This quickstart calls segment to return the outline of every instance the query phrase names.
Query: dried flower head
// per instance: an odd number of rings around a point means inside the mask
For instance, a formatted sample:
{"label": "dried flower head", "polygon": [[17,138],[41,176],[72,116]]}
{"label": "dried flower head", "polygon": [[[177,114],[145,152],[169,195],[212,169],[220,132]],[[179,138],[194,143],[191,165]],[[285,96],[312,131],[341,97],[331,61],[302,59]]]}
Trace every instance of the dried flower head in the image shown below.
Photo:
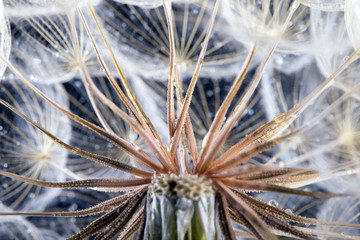
{"label": "dried flower head", "polygon": [[[244,239],[276,239],[284,237],[303,239],[336,238],[359,239],[359,206],[356,188],[333,189],[326,184],[340,180],[345,184],[356,181],[359,169],[358,116],[360,84],[354,81],[359,50],[351,49],[350,56],[340,63],[326,69],[318,57],[320,50],[306,53],[316,59],[318,67],[312,62],[307,75],[302,65],[288,72],[272,65],[272,55],[285,49],[295,55],[306,33],[306,40],[312,36],[308,30],[317,15],[307,6],[318,6],[315,1],[223,1],[220,9],[220,1],[167,1],[158,2],[140,1],[136,3],[143,7],[108,2],[75,1],[66,9],[47,15],[40,6],[41,14],[29,15],[20,20],[12,11],[26,3],[8,0],[4,8],[10,10],[9,18],[15,31],[14,39],[34,43],[25,47],[23,42],[13,46],[14,57],[1,54],[0,61],[7,67],[0,99],[2,106],[0,122],[7,133],[0,136],[1,170],[3,188],[0,199],[8,207],[2,207],[0,227],[5,236],[22,236],[7,226],[17,226],[20,233],[24,225],[32,226],[24,216],[60,218],[50,231],[42,231],[43,225],[31,220],[38,230],[28,234],[29,238],[56,238],[60,233],[70,239]],[[245,27],[244,39],[240,38],[241,51],[247,50],[234,77],[233,71],[201,75],[202,69],[211,66],[221,69],[238,59],[230,57],[231,62],[221,61],[232,55],[225,46],[232,42],[231,34],[213,35],[227,30],[219,28],[226,13],[225,8],[237,13],[233,17]],[[57,201],[56,197],[66,196],[65,188],[73,191],[69,198],[93,202],[92,194],[104,199],[81,208],[76,204],[63,211],[48,209]],[[110,37],[116,31],[124,33],[118,47]],[[32,201],[48,204],[44,211],[31,209]],[[40,66],[27,61],[34,55],[47,62]],[[122,46],[130,54],[129,61],[119,60]],[[153,66],[165,66],[169,69],[153,76]],[[56,194],[47,194],[45,188],[61,189]],[[343,26],[338,29],[355,32],[341,20]],[[237,32],[241,25],[225,27]],[[20,62],[21,55],[18,49],[23,49],[25,58]],[[59,229],[65,217],[66,230]],[[28,199],[33,192],[39,200]],[[31,25],[28,30],[18,21]],[[308,41],[306,49],[317,41]],[[310,84],[308,78],[312,76],[317,78]],[[162,119],[166,128],[158,128]],[[333,52],[328,59],[341,55]],[[74,218],[86,217],[84,223]],[[331,197],[326,204],[320,203]]]}

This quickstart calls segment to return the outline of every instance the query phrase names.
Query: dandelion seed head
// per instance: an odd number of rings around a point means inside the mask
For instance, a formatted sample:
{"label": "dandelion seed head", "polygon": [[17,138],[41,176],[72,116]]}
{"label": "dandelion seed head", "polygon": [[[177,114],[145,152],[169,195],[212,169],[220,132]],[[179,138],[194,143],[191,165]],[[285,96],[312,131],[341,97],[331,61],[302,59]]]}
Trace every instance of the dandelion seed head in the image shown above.
{"label": "dandelion seed head", "polygon": [[238,26],[244,26],[234,29],[240,33],[244,30],[247,31],[242,34],[236,34],[238,38],[243,38],[241,41],[251,41],[259,42],[261,46],[265,46],[271,42],[271,39],[276,39],[276,41],[280,41],[283,46],[287,48],[291,48],[293,42],[294,43],[293,47],[298,49],[301,48],[301,43],[309,40],[308,26],[307,22],[309,21],[308,14],[308,9],[301,5],[296,1],[272,1],[237,0],[233,1],[230,1],[230,4],[225,4],[226,13],[225,15],[232,24],[236,24]]}
{"label": "dandelion seed head", "polygon": [[344,9],[345,1],[346,0],[298,0],[300,3],[310,7],[310,8],[323,10],[324,11],[340,11]]}
{"label": "dandelion seed head", "polygon": [[[3,58],[7,59],[9,58],[11,46],[10,29],[9,23],[7,17],[5,16],[3,4],[1,1],[0,6],[0,53]],[[2,60],[0,63],[0,82],[3,77],[6,67],[5,63]]]}
{"label": "dandelion seed head", "polygon": [[[169,73],[168,65],[170,56],[169,45],[167,41],[167,30],[164,26],[165,17],[164,12],[162,7],[152,8],[142,8],[120,4],[116,4],[111,1],[106,1],[103,5],[99,7],[100,15],[104,21],[104,25],[108,26],[109,36],[109,40],[114,43],[114,48],[125,55],[128,61],[134,64],[133,67],[129,67],[133,73],[138,74],[148,79],[166,79]],[[197,61],[197,56],[201,49],[201,43],[205,38],[206,25],[214,5],[214,1],[207,0],[205,1],[173,1],[174,28],[176,26],[175,38],[177,67],[184,77],[188,77],[192,75]],[[212,76],[215,70],[218,76],[226,76],[230,72],[235,72],[244,56],[247,46],[233,40],[231,41],[228,32],[223,30],[224,26],[219,25],[218,29],[216,26],[209,43],[208,52],[204,59],[205,63],[200,74],[203,76]],[[196,15],[190,14],[195,10],[201,14]],[[221,19],[222,24],[226,23]],[[116,44],[120,41],[122,44]]]}
{"label": "dandelion seed head", "polygon": [[75,11],[77,7],[82,7],[88,4],[92,4],[97,5],[101,0],[80,0],[76,1],[72,0],[4,0],[4,5],[6,9],[6,15],[10,17],[30,17],[46,15],[59,14]]}
{"label": "dandelion seed head", "polygon": [[[241,238],[274,239],[283,236],[302,239],[317,239],[325,237],[350,238],[357,236],[357,196],[346,202],[334,201],[344,208],[327,206],[324,199],[343,199],[358,190],[358,118],[358,67],[355,25],[357,12],[347,8],[355,2],[306,0],[292,1],[231,0],[227,1],[119,1],[7,1],[5,7],[11,26],[12,47],[10,56],[1,56],[7,69],[1,84],[0,107],[0,166],[1,184],[0,199],[7,207],[0,215],[6,217],[38,216],[39,221],[27,218],[45,238],[56,239],[57,234],[76,239],[126,239],[133,237],[140,239],[232,239]],[[355,210],[330,221],[318,219],[343,212],[346,206]],[[24,232],[31,237],[35,231]],[[57,217],[49,222],[45,217]],[[26,14],[21,11],[34,10]]]}
{"label": "dandelion seed head", "polygon": [[358,1],[352,0],[348,0],[346,1],[345,2],[345,10],[344,8],[345,16],[345,21],[348,33],[354,48],[359,50],[360,46],[360,36],[356,28],[357,23],[360,21],[360,5]]}
{"label": "dandelion seed head", "polygon": [[[65,172],[60,170],[66,166],[68,153],[51,140],[35,130],[31,125],[18,118],[13,119],[12,122],[5,119],[8,112],[3,112],[0,116],[2,122],[8,133],[0,138],[2,143],[1,156],[0,163],[6,163],[8,171],[15,173],[21,173],[28,177],[32,177],[36,179],[45,179],[49,181],[61,181],[65,180]],[[70,141],[71,129],[69,120],[52,109],[41,100],[35,96],[26,92],[27,88],[19,85],[15,80],[10,82],[4,83],[7,90],[3,93],[1,97],[10,98],[16,105],[39,123],[44,125],[51,131],[62,138],[66,141]],[[39,200],[41,195],[45,195],[44,199],[48,199],[57,195],[53,192],[60,192],[55,189],[46,189],[40,193],[40,188],[25,187],[24,185],[18,185],[19,192],[15,196],[9,191],[17,185],[10,181],[0,195],[1,200],[16,209],[29,207],[31,202]],[[58,94],[65,90],[61,86],[42,86],[41,89],[47,91],[52,98],[65,106],[67,105],[67,101],[64,95]],[[14,99],[12,95],[15,90],[18,96]],[[44,116],[40,115],[40,109],[46,113]],[[45,206],[34,204],[35,208]],[[33,199],[28,202],[28,198]],[[57,170],[57,174],[53,173]]]}

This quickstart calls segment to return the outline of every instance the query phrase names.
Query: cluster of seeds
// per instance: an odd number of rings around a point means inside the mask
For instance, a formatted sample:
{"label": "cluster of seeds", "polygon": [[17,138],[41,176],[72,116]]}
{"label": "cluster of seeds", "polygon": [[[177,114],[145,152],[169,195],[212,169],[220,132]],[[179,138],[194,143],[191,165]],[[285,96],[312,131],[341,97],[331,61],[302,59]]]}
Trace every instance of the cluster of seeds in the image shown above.
{"label": "cluster of seeds", "polygon": [[212,186],[212,180],[204,176],[194,175],[178,175],[172,174],[168,175],[162,174],[152,180],[152,184],[149,188],[149,193],[156,195],[164,195],[170,197],[183,197],[194,200],[199,200],[201,196],[209,195],[214,195],[214,190]]}

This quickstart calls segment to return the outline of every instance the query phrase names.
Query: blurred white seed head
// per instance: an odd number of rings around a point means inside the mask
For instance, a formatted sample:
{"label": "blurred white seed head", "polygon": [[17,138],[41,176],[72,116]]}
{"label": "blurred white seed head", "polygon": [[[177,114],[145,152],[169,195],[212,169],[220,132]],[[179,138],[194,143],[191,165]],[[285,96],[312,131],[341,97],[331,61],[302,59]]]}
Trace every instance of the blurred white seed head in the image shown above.
{"label": "blurred white seed head", "polygon": [[234,37],[238,38],[241,41],[248,41],[257,43],[261,46],[268,46],[274,44],[279,43],[279,47],[292,50],[299,51],[302,47],[309,39],[309,34],[307,30],[309,25],[308,8],[300,4],[296,1],[290,1],[286,0],[274,1],[240,0],[227,0],[223,5],[224,15],[228,20],[232,26]]}
{"label": "blurred white seed head", "polygon": [[54,14],[61,14],[76,11],[76,8],[86,6],[87,4],[91,4],[96,5],[102,0],[3,0],[5,7],[7,17],[32,17],[46,15],[46,16]]}
{"label": "blurred white seed head", "polygon": [[[161,6],[163,4],[163,0],[113,0],[113,1],[125,4],[129,4],[138,6],[146,8],[153,8]],[[184,3],[201,2],[200,0],[165,0],[165,4],[167,2]]]}
{"label": "blurred white seed head", "polygon": [[[10,54],[11,43],[10,30],[9,23],[5,15],[4,8],[2,1],[0,1],[0,55],[6,59],[8,59]],[[2,78],[6,68],[6,66],[4,62],[0,60],[0,82]]]}
{"label": "blurred white seed head", "polygon": [[340,11],[344,9],[345,1],[347,0],[295,0],[301,3],[314,9],[316,9],[324,11]]}
{"label": "blurred white seed head", "polygon": [[84,26],[81,22],[81,18],[77,12],[64,12],[64,13],[41,16],[31,17],[11,18],[12,23],[16,28],[13,33],[13,46],[11,54],[11,59],[13,63],[20,72],[29,78],[30,81],[49,84],[54,83],[64,82],[80,75],[80,70],[82,67],[94,75],[102,73],[101,68],[93,49],[90,38],[87,34]]}
{"label": "blurred white seed head", "polygon": [[[9,121],[9,112],[5,112],[0,115],[1,130],[0,140],[2,147],[0,151],[0,163],[3,168],[10,172],[18,174],[35,179],[50,181],[63,181],[67,178],[66,166],[68,155],[67,151],[36,129],[29,123],[15,116]],[[50,106],[42,99],[26,88],[18,84],[14,79],[13,81],[5,83],[2,87],[1,97],[7,99],[15,107],[34,121],[65,142],[69,142],[71,137],[71,124],[68,118]],[[59,194],[60,190],[56,189],[37,187],[10,180],[4,183],[0,192],[0,200],[14,209],[22,209],[30,207],[39,210],[45,207],[45,202]],[[61,105],[67,107],[68,104],[65,92],[62,85],[42,86],[37,86],[50,97]]]}
{"label": "blurred white seed head", "polygon": [[[170,48],[168,41],[168,30],[166,26],[166,17],[162,7],[150,8],[143,8],[131,5],[120,4],[109,1],[99,5],[98,9],[98,13],[106,31],[113,50],[126,56],[127,60],[126,64],[131,71],[149,79],[167,79],[169,72]],[[198,54],[200,53],[210,17],[214,7],[214,1],[210,0],[203,1],[173,1],[172,6],[172,11],[176,57],[175,59],[177,68],[184,77],[190,77],[193,73],[197,60]],[[246,55],[247,46],[234,40],[229,32],[223,29],[225,23],[223,15],[219,14],[218,20],[215,24],[213,32],[211,36],[201,73],[202,76],[211,76],[215,74],[218,76],[228,76],[230,72],[236,74],[239,68],[240,63]],[[122,57],[117,59],[121,61]]]}
{"label": "blurred white seed head", "polygon": [[358,29],[359,29],[360,19],[360,2],[356,0],[346,0],[345,3],[345,10],[344,8],[345,14],[345,21],[349,36],[353,45],[356,50],[360,49],[360,33]]}
{"label": "blurred white seed head", "polygon": [[346,61],[349,56],[353,51],[353,48],[350,41],[345,24],[344,16],[344,12],[340,11],[330,12],[323,11],[315,9],[311,9],[311,29],[314,53],[316,61],[320,70],[325,77],[328,77],[332,74]]}
{"label": "blurred white seed head", "polygon": [[[316,217],[320,220],[342,223],[353,224],[359,224],[360,214],[360,198],[353,198],[347,197],[349,198],[335,198],[327,200],[321,207]],[[350,228],[340,228],[336,226],[318,226],[315,228],[324,231],[328,231],[334,234],[337,234],[337,237],[334,239],[355,239],[348,235],[359,236],[360,234],[360,230],[357,228],[354,229]]]}

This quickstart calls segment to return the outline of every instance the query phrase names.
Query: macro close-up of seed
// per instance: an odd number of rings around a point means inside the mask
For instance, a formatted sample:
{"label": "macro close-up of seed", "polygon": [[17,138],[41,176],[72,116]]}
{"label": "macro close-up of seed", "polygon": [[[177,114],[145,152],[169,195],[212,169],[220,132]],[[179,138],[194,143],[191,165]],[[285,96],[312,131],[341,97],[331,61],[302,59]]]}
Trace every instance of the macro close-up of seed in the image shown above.
{"label": "macro close-up of seed", "polygon": [[0,240],[112,239],[155,240],[315,239],[360,239],[360,1],[356,0],[0,0]]}

